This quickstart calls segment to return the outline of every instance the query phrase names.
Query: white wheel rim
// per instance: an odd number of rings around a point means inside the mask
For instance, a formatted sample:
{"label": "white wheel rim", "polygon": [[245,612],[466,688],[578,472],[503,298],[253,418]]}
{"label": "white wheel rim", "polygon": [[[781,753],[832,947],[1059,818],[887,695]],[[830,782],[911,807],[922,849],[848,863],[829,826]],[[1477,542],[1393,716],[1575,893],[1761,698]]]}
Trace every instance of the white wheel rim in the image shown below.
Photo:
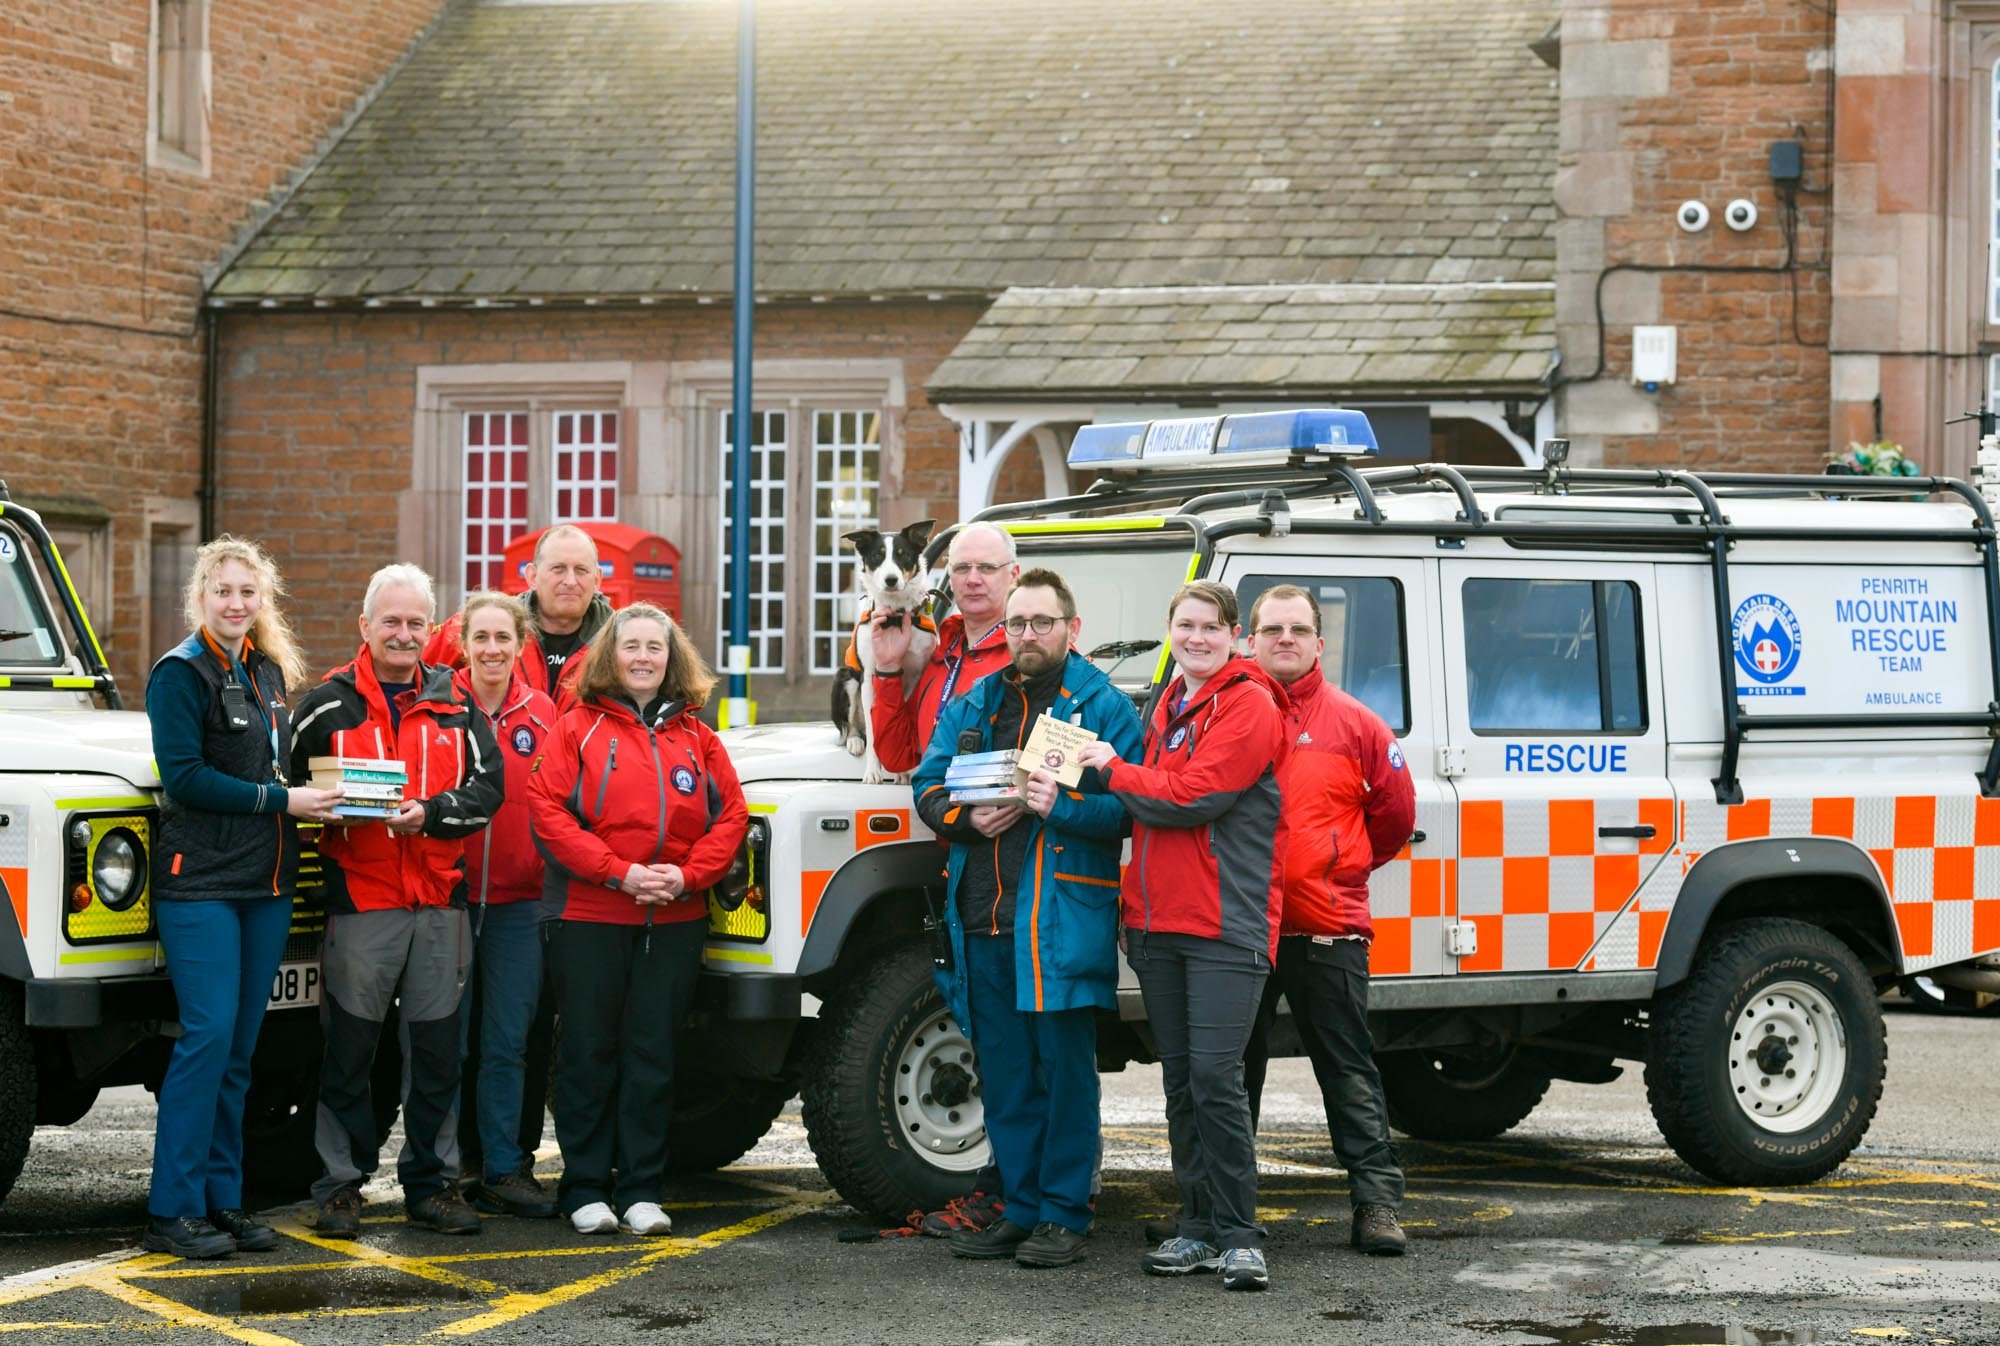
{"label": "white wheel rim", "polygon": [[982,1089],[971,1043],[949,1012],[941,1012],[924,1019],[911,1033],[897,1059],[893,1083],[897,1129],[909,1146],[935,1167],[951,1172],[976,1172],[990,1161],[990,1147],[984,1130]]}
{"label": "white wheel rim", "polygon": [[1780,981],[1760,989],[1738,1012],[1728,1044],[1729,1080],[1738,1108],[1761,1129],[1780,1134],[1795,1134],[1816,1125],[1832,1107],[1844,1084],[1849,1054],[1843,1023],[1831,1000],[1818,988],[1795,981]]}

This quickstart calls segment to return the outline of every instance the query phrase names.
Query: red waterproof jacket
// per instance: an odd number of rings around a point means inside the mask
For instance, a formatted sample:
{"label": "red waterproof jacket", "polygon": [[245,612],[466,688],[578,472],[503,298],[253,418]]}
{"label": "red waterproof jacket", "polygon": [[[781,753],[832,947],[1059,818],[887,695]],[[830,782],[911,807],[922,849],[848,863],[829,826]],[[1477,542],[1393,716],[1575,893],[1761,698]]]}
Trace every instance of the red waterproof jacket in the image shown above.
{"label": "red waterproof jacket", "polygon": [[1133,817],[1133,856],[1122,883],[1123,922],[1132,929],[1197,935],[1256,950],[1275,960],[1279,929],[1287,821],[1281,803],[1279,780],[1289,748],[1283,718],[1284,689],[1254,662],[1240,656],[1230,659],[1185,706],[1181,705],[1185,680],[1177,675],[1157,704],[1146,736],[1143,764],[1114,760],[1108,784]]}
{"label": "red waterproof jacket", "polygon": [[1373,937],[1367,882],[1373,871],[1394,858],[1408,841],[1415,818],[1414,787],[1400,747],[1388,726],[1362,703],[1327,683],[1318,664],[1285,687],[1289,757],[1280,777],[1288,834],[1284,857],[1283,934]]}
{"label": "red waterproof jacket", "polygon": [[905,773],[917,769],[931,738],[943,705],[964,694],[983,677],[1012,663],[1002,626],[998,623],[968,646],[963,616],[954,612],[942,622],[931,657],[908,696],[904,692],[901,676],[876,676],[872,720],[876,756],[886,770]]}
{"label": "red waterproof jacket", "polygon": [[[532,839],[528,799],[529,767],[554,729],[558,717],[549,696],[529,686],[517,662],[497,715],[487,715],[504,769],[504,801],[483,833],[466,844],[465,865],[469,903],[494,905],[540,898],[545,864]],[[472,691],[470,670],[460,670],[453,680],[469,702],[484,715]]]}
{"label": "red waterproof jacket", "polygon": [[[704,891],[724,879],[747,834],[748,812],[738,780],[718,737],[682,702],[669,702],[648,726],[628,701],[587,701],[561,714],[547,747],[530,765],[530,806],[536,841],[548,861],[543,888],[544,918],[633,925],[646,923],[648,911],[656,923],[707,919]],[[633,864],[678,864],[685,876],[685,897],[667,905],[645,906],[617,887]]]}
{"label": "red waterproof jacket", "polygon": [[408,774],[405,799],[421,799],[426,806],[422,832],[412,836],[393,834],[381,820],[325,826],[318,843],[328,911],[362,911],[462,903],[464,840],[484,828],[503,800],[503,770],[488,718],[454,687],[450,669],[419,664],[415,688],[399,695],[400,721],[394,725],[368,649],[364,646],[351,664],[334,670],[301,699],[295,711],[291,780],[309,781],[311,757],[330,756],[401,760]]}

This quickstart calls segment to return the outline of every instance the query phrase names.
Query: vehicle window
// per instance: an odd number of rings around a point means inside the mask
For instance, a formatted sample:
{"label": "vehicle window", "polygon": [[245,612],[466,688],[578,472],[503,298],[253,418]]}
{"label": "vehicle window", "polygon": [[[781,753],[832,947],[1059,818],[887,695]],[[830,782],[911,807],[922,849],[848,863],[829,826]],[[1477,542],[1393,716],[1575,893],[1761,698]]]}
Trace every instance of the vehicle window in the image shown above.
{"label": "vehicle window", "polygon": [[1639,637],[1637,586],[1621,581],[1467,579],[1462,591],[1471,726],[1476,733],[1551,732],[1643,733],[1647,723]]}
{"label": "vehicle window", "polygon": [[1313,593],[1320,607],[1323,639],[1322,670],[1329,683],[1348,692],[1383,719],[1399,735],[1410,732],[1408,704],[1402,588],[1395,580],[1379,577],[1259,574],[1247,576],[1238,584],[1238,597],[1247,636],[1250,609],[1259,595],[1278,584],[1295,584]]}
{"label": "vehicle window", "polygon": [[1076,648],[1110,676],[1116,685],[1131,694],[1151,686],[1166,633],[1168,604],[1183,580],[1189,562],[1187,545],[1124,547],[1106,545],[1099,534],[1085,541],[1021,539],[1019,557],[1024,569],[1042,567],[1060,574],[1073,591],[1082,625]]}
{"label": "vehicle window", "polygon": [[53,666],[62,663],[58,644],[32,566],[28,545],[11,529],[0,525],[0,664],[11,666]]}

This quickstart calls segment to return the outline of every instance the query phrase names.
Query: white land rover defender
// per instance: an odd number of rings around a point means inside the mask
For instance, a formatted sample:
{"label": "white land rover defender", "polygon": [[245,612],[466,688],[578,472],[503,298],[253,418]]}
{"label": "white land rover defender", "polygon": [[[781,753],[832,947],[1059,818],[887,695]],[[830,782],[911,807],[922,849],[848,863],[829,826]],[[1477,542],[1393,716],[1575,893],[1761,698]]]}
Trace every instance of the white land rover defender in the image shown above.
{"label": "white land rover defender", "polygon": [[[68,1124],[84,1116],[102,1087],[138,1083],[157,1088],[177,1029],[175,1004],[152,917],[150,870],[160,791],[145,715],[127,711],[66,569],[39,516],[10,499],[0,487],[0,1198],[19,1177],[36,1124]],[[319,1170],[311,1139],[317,1075],[320,913],[309,896],[301,897],[256,1058],[246,1117],[246,1176],[261,1193],[299,1191]],[[384,1055],[395,1058],[380,1079],[396,1080],[400,1062],[390,1034]]]}
{"label": "white land rover defender", "polygon": [[[1807,1183],[1835,1168],[1866,1134],[1886,1076],[1880,989],[1919,973],[1961,998],[2000,993],[2000,558],[1987,499],[1960,481],[1567,469],[1550,451],[1548,468],[1361,467],[1375,439],[1359,413],[1316,410],[1084,428],[1069,462],[1102,475],[1083,495],[985,511],[1016,535],[1024,562],[1062,572],[1079,596],[1083,651],[1148,710],[1169,672],[1161,641],[1170,593],[1199,575],[1231,585],[1244,603],[1281,581],[1310,586],[1325,616],[1325,675],[1380,713],[1399,735],[1419,793],[1418,822],[1405,852],[1373,878],[1372,1020],[1394,1125],[1420,1138],[1492,1138],[1526,1118],[1554,1079],[1602,1083],[1640,1062],[1659,1129],[1688,1164],[1722,1183]],[[707,987],[673,1152],[678,1168],[724,1163],[754,1144],[796,1089],[819,1165],[848,1202],[894,1219],[962,1192],[987,1155],[975,1054],[933,988],[927,920],[942,907],[942,854],[900,785],[868,785],[825,723],[735,730],[725,737],[754,815],[742,862],[712,903]],[[1129,975],[1098,1036],[1102,1069],[1152,1058],[1143,1006]]]}

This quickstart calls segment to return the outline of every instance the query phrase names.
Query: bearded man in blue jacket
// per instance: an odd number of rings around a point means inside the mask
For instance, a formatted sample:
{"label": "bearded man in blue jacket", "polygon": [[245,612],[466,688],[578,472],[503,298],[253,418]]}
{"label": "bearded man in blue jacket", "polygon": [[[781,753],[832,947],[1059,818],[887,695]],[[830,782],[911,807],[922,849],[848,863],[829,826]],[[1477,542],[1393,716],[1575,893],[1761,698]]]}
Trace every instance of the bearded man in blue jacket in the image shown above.
{"label": "bearded man in blue jacket", "polygon": [[954,805],[944,778],[955,755],[1023,747],[1042,713],[1093,732],[1124,758],[1140,752],[1144,732],[1135,708],[1101,671],[1071,648],[1081,628],[1070,587],[1053,571],[1037,569],[1022,574],[1006,600],[1004,628],[1012,662],[944,709],[913,783],[918,814],[950,846],[946,916],[953,962],[938,978],[947,1003],[978,1047],[986,1126],[1007,1199],[1003,1217],[984,1229],[952,1235],[953,1254],[976,1259],[1010,1258],[1031,1267],[1067,1266],[1083,1257],[1092,1218],[1092,1186],[1099,1145],[1099,1089],[1096,1067],[1096,1012],[1116,1008],[1119,865],[1129,815],[1093,770],[1070,788],[1042,769],[1030,776],[1018,801]]}

